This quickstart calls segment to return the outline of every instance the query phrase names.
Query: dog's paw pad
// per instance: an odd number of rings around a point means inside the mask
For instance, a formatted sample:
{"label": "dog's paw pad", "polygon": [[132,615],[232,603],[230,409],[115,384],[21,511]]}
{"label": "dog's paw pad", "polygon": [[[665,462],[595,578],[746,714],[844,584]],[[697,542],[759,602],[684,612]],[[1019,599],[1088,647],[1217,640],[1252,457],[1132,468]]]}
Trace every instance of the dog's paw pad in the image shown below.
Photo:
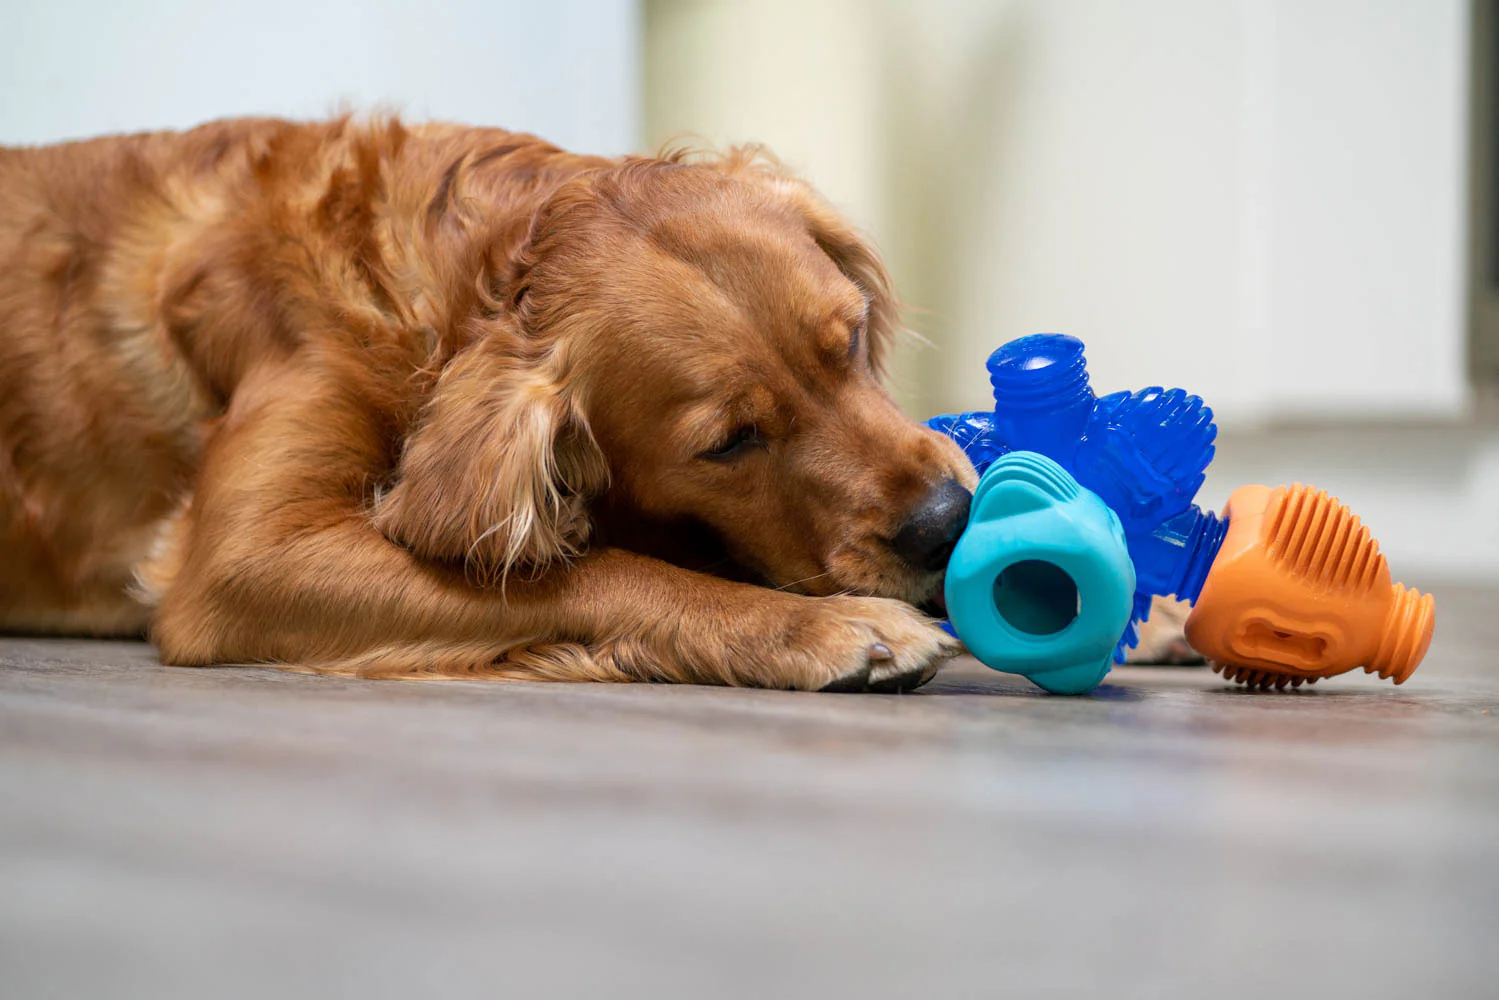
{"label": "dog's paw pad", "polygon": [[936,670],[924,668],[916,668],[876,680],[869,683],[868,690],[875,693],[896,694],[914,690],[935,676]]}
{"label": "dog's paw pad", "polygon": [[[868,690],[870,676],[874,667],[874,662],[866,662],[862,668],[838,678],[822,686],[818,691],[832,693],[856,693]],[[871,661],[874,659],[871,652]]]}

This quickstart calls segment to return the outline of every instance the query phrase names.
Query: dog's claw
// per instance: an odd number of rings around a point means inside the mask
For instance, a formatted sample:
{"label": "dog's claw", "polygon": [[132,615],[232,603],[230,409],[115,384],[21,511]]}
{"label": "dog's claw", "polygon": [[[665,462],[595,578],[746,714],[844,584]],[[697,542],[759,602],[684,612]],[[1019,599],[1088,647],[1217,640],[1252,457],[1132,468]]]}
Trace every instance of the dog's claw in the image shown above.
{"label": "dog's claw", "polygon": [[887,661],[893,659],[894,655],[891,649],[883,643],[876,643],[869,649],[868,659],[870,663],[875,663]]}

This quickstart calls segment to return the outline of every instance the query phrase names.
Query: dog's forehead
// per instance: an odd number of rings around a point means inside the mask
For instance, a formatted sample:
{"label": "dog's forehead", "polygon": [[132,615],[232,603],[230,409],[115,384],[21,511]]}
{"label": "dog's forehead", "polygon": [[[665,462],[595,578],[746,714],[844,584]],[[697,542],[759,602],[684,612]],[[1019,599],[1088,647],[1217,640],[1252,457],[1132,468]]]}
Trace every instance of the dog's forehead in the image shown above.
{"label": "dog's forehead", "polygon": [[773,378],[788,368],[804,369],[817,365],[820,355],[843,353],[853,330],[860,326],[868,306],[858,289],[812,244],[810,254],[787,254],[767,242],[748,235],[720,254],[706,248],[691,260],[650,248],[629,256],[613,284],[606,311],[611,316],[609,337],[624,364],[646,361],[673,374],[677,380],[706,388],[737,377]]}
{"label": "dog's forehead", "polygon": [[659,387],[670,395],[698,399],[724,391],[724,386],[779,383],[825,366],[828,358],[845,358],[850,339],[868,311],[864,295],[815,241],[808,222],[794,206],[736,184],[726,184],[638,213],[622,211],[603,221],[607,250],[592,257],[598,270],[590,276],[590,312],[609,383],[628,382],[645,367],[660,374]]}
{"label": "dog's forehead", "polygon": [[618,253],[611,296],[623,310],[648,326],[666,322],[669,334],[716,340],[727,337],[739,343],[788,340],[794,344],[832,324],[857,325],[867,310],[867,302],[858,287],[842,273],[805,228],[757,218],[713,219],[674,219],[637,234]]}
{"label": "dog's forehead", "polygon": [[614,219],[634,259],[661,264],[671,260],[688,266],[741,308],[770,308],[781,318],[789,309],[807,312],[807,322],[817,323],[838,310],[854,315],[862,309],[862,296],[813,238],[810,222],[797,205],[772,187],[695,168],[659,175],[659,197],[617,204]]}

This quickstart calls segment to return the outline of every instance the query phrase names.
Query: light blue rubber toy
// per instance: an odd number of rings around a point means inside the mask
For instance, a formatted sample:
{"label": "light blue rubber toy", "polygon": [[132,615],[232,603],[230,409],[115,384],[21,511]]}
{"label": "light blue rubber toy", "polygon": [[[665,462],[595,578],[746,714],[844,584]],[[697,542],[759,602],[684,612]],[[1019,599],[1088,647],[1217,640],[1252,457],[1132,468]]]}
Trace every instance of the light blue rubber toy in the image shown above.
{"label": "light blue rubber toy", "polygon": [[1036,452],[1014,451],[997,458],[984,473],[973,496],[969,523],[949,560],[945,588],[947,608],[954,631],[976,657],[994,670],[1022,674],[1049,693],[1083,694],[1097,686],[1111,668],[1115,646],[1130,619],[1136,580],[1119,517],[1096,495],[1080,486],[1059,464]]}

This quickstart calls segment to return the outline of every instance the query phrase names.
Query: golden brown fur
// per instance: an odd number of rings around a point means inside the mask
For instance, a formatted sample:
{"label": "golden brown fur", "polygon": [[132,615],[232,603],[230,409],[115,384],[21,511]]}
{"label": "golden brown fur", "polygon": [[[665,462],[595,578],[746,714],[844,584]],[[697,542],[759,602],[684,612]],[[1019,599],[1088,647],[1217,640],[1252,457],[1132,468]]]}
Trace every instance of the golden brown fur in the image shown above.
{"label": "golden brown fur", "polygon": [[237,120],[174,132],[0,152],[0,629],[94,633],[149,629],[166,663],[266,662],[371,676],[452,675],[900,688],[927,678],[954,646],[914,607],[938,591],[941,573],[897,557],[889,541],[935,483],[951,477],[971,488],[974,473],[955,445],[899,415],[877,380],[896,312],[877,256],[803,184],[753,156],[611,160],[566,153],[528,135],[442,125]]}

